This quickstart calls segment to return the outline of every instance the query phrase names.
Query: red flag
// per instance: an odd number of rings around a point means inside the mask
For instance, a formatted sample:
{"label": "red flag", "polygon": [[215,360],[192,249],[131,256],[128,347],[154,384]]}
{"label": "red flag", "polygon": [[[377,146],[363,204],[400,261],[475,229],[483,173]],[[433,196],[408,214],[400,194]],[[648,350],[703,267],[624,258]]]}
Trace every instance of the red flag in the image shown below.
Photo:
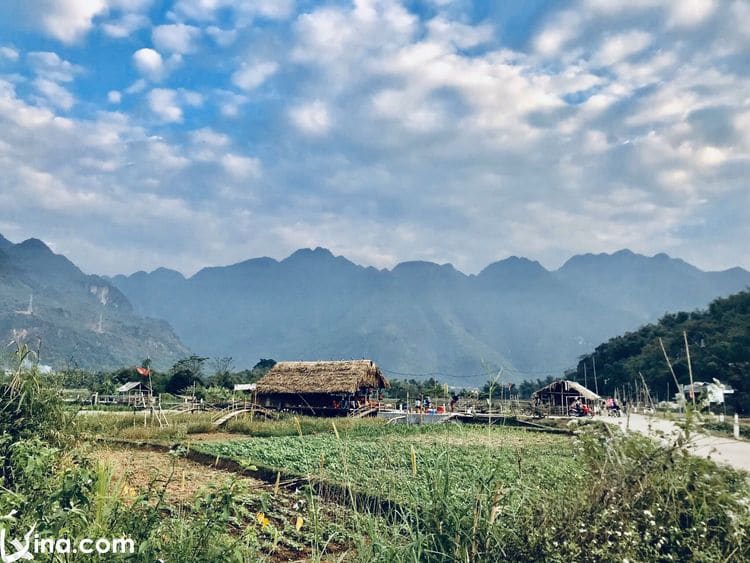
{"label": "red flag", "polygon": [[151,373],[149,368],[143,367],[136,367],[136,370],[139,375],[146,377],[150,376]]}

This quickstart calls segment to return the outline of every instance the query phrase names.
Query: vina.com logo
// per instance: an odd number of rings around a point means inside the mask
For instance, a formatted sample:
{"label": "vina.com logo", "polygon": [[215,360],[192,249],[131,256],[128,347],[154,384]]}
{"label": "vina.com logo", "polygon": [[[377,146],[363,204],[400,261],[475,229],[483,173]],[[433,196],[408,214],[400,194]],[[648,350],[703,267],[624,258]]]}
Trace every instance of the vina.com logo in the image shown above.
{"label": "vina.com logo", "polygon": [[[59,538],[42,537],[35,532],[36,526],[34,525],[23,535],[23,539],[12,538],[8,539],[8,533],[5,526],[0,527],[0,563],[14,563],[20,561],[34,560],[36,555],[69,555],[114,554],[131,555],[135,553],[135,541],[129,538],[85,538],[75,541],[65,537]],[[13,511],[5,518],[12,518],[17,511]],[[7,548],[10,543],[11,549]]]}

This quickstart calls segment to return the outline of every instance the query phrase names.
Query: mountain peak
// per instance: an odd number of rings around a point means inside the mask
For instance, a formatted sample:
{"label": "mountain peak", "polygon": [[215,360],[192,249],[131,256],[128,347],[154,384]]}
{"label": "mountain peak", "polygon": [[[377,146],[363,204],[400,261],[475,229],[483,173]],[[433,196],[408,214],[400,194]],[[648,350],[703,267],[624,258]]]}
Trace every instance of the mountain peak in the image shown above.
{"label": "mountain peak", "polygon": [[175,270],[164,267],[159,267],[151,272],[150,275],[156,277],[166,280],[176,280],[181,281],[185,279],[184,275],[180,272]]}
{"label": "mountain peak", "polygon": [[7,239],[0,234],[0,250],[4,250],[14,245],[12,243]]}
{"label": "mountain peak", "polygon": [[36,238],[29,238],[20,243],[16,245],[15,244],[16,248],[23,250],[49,253],[53,253],[51,249],[42,241]]}
{"label": "mountain peak", "polygon": [[635,253],[629,249],[622,249],[612,253],[589,253],[574,255],[566,261],[560,269],[560,271],[565,271],[574,268],[584,268],[601,266],[605,264],[630,263],[636,260],[649,258],[645,256]]}
{"label": "mountain peak", "polygon": [[538,262],[523,257],[511,256],[507,258],[490,264],[481,271],[477,276],[516,275],[536,275],[549,272]]}
{"label": "mountain peak", "polygon": [[330,250],[323,247],[316,247],[315,249],[305,248],[298,249],[283,261],[295,261],[300,259],[315,258],[334,258],[334,256]]}
{"label": "mountain peak", "polygon": [[398,278],[412,282],[426,283],[432,281],[465,278],[465,275],[454,268],[451,263],[439,264],[428,261],[408,261],[397,264],[390,272]]}

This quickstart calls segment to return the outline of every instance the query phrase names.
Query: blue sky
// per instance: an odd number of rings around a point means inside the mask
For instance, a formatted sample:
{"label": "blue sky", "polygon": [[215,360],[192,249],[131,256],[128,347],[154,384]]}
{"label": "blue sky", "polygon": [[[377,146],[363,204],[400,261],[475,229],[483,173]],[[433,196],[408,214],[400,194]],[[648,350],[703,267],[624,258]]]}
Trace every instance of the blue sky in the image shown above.
{"label": "blue sky", "polygon": [[496,2],[455,0],[5,0],[0,7],[0,231],[13,241],[38,236],[91,273],[115,274],[166,266],[189,274],[206,265],[226,264],[263,254],[281,259],[299,247],[324,246],[359,263],[387,268],[410,258],[449,262],[468,273],[509,255],[526,255],[553,269],[574,253],[614,251],[625,247],[647,254],[666,252],[709,270],[750,265],[750,26],[750,3],[743,0],[608,0]]}

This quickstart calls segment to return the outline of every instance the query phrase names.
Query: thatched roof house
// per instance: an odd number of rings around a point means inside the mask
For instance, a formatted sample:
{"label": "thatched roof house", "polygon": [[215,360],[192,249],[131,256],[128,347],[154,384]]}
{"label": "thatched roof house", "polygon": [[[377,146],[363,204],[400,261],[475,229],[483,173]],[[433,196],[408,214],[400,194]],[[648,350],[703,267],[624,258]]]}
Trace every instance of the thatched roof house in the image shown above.
{"label": "thatched roof house", "polygon": [[588,401],[597,401],[602,398],[592,391],[576,382],[568,380],[558,380],[536,391],[532,395],[532,400],[543,403],[549,403],[559,406],[566,406],[578,399],[582,399]]}
{"label": "thatched roof house", "polygon": [[390,385],[376,364],[369,360],[352,360],[350,361],[287,362],[279,362],[257,383],[257,394],[304,393],[319,393],[334,394],[345,393],[354,394],[362,388],[381,389]]}
{"label": "thatched roof house", "polygon": [[267,406],[290,409],[336,411],[351,409],[357,402],[367,401],[381,389],[389,387],[389,383],[375,363],[370,360],[350,360],[352,361],[278,362],[257,384],[256,390],[258,395]]}

